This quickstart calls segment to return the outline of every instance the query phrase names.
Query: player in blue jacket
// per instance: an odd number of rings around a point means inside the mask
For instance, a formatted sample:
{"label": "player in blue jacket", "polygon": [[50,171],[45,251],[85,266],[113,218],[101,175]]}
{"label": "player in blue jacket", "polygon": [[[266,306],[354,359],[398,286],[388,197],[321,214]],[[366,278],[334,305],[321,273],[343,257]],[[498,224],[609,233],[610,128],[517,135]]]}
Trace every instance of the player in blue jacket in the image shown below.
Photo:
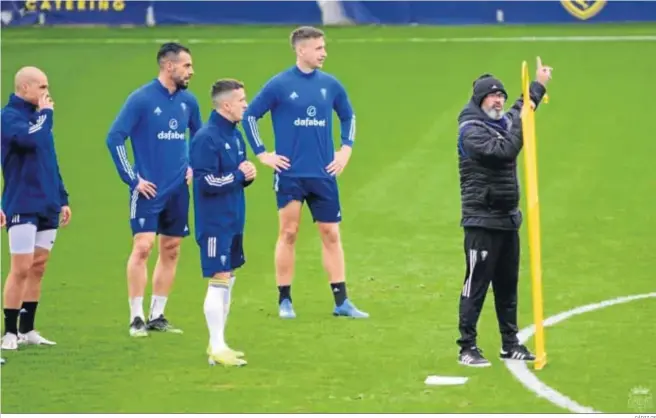
{"label": "player in blue jacket", "polygon": [[[250,104],[245,115],[244,130],[250,145],[261,162],[275,170],[274,181],[280,223],[275,255],[276,276],[279,292],[279,317],[294,318],[291,291],[295,260],[295,246],[303,202],[307,202],[313,218],[317,222],[322,241],[323,263],[327,271],[335,303],[334,315],[365,319],[368,314],[357,309],[347,297],[345,279],[345,264],[338,223],[342,220],[336,176],[343,171],[350,158],[355,139],[355,115],[344,87],[336,78],[320,70],[326,57],[324,34],[321,30],[310,27],[300,27],[291,34],[291,44],[296,53],[296,65],[270,79]],[[270,110],[275,138],[275,152],[267,152],[258,130],[257,121]],[[334,152],[332,128],[333,109],[341,120],[341,150]]]}
{"label": "player in blue jacket", "polygon": [[237,127],[247,106],[244,85],[236,80],[224,79],[218,81],[212,86],[211,95],[214,108],[207,123],[198,132],[191,142],[190,157],[194,180],[193,184],[196,240],[200,248],[200,257],[203,276],[208,279],[209,285],[204,304],[204,310],[210,337],[210,343],[207,351],[210,364],[216,363],[232,366],[245,365],[244,354],[230,349],[225,341],[224,331],[230,307],[231,292],[235,281],[234,271],[244,265],[243,237],[245,221],[245,201],[244,188],[252,183],[256,175],[255,166],[247,160],[246,145]]}
{"label": "player in blue jacket", "polygon": [[[71,217],[67,192],[61,176],[52,132],[54,121],[54,104],[50,98],[48,80],[42,71],[34,67],[24,67],[18,71],[15,77],[15,93],[11,94],[8,103],[1,111],[1,148],[4,185],[2,196],[2,218],[6,218],[11,258],[10,270],[4,288],[4,310],[5,332],[1,346],[2,350],[16,350],[20,343],[54,345],[55,343],[44,338],[34,329],[35,316],[41,293],[41,283],[48,260],[56,238],[58,227],[67,225]],[[20,325],[16,324],[20,315]]]}
{"label": "player in blue jacket", "polygon": [[[188,219],[189,197],[188,183],[192,180],[188,161],[187,128],[192,137],[202,124],[197,99],[186,90],[193,75],[192,59],[189,49],[177,43],[165,43],[159,50],[157,56],[160,71],[158,77],[130,94],[112,125],[107,138],[107,144],[122,181],[128,185],[130,194],[129,205],[130,223],[134,239],[127,267],[130,314],[130,335],[137,337],[147,336],[147,330],[181,333],[179,329],[172,326],[164,316],[164,310],[176,272],[181,239],[189,235]],[[147,279],[147,263],[157,234],[159,237],[159,256],[153,274],[153,293],[151,301],[149,319],[146,324],[143,306],[143,300]],[[134,166],[128,159],[125,142],[130,137],[134,159]]]}

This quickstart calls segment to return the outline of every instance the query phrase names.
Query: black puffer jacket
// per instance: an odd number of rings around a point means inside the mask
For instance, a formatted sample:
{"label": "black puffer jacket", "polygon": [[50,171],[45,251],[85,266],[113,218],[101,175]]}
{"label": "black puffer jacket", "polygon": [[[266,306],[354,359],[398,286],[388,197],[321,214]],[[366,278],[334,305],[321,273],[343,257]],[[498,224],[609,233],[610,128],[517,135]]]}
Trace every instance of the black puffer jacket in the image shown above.
{"label": "black puffer jacket", "polygon": [[[462,213],[461,226],[468,227],[481,227],[490,229],[517,230],[521,226],[522,216],[519,206],[520,193],[517,175],[517,158],[523,146],[522,129],[520,115],[523,102],[521,97],[509,110],[501,121],[495,121],[487,116],[473,98],[459,114],[459,134],[458,147]],[[537,105],[542,99],[546,91],[540,83],[533,82],[530,87],[531,100]]]}

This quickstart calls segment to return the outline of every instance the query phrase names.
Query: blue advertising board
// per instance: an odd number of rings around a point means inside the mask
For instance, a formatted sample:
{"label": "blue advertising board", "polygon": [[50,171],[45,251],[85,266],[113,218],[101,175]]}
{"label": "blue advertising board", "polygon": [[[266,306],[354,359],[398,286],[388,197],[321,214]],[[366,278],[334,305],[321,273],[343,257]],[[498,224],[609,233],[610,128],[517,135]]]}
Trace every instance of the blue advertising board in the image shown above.
{"label": "blue advertising board", "polygon": [[146,21],[147,10],[152,1],[131,1],[109,0],[82,1],[72,0],[28,0],[26,1],[2,1],[2,25],[32,25],[36,24],[55,25],[74,25],[78,24],[93,25],[144,25]]}
{"label": "blue advertising board", "polygon": [[2,25],[64,25],[87,24],[117,25],[234,24],[369,24],[404,25],[410,24],[443,25],[496,24],[501,23],[524,24],[583,22],[637,22],[656,21],[656,2],[640,1],[565,0],[561,1],[343,1],[333,0],[299,1],[135,1],[110,0],[29,0],[25,1],[2,1]]}
{"label": "blue advertising board", "polygon": [[556,1],[448,1],[444,2],[404,1],[363,1],[343,2],[344,13],[354,21],[360,24],[396,24],[457,25],[503,23],[524,24],[529,23],[563,23],[587,21],[597,22],[656,21],[656,2]]}

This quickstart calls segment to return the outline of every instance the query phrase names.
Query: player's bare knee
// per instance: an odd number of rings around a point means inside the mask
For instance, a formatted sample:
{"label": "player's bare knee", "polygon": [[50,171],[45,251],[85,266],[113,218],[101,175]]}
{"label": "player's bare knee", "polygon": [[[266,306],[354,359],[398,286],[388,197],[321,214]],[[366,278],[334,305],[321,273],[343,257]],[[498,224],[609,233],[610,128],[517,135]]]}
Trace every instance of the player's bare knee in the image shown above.
{"label": "player's bare knee", "polygon": [[284,208],[279,211],[279,241],[288,245],[294,245],[296,241],[298,234],[301,210],[302,207],[301,202],[295,200],[288,203]]}
{"label": "player's bare knee", "polygon": [[29,267],[28,269],[18,268],[12,268],[8,277],[7,281],[14,281],[16,282],[23,283],[28,280],[29,274]]}
{"label": "player's bare knee", "polygon": [[15,280],[23,282],[27,280],[29,276],[30,270],[29,268],[12,268],[9,277],[13,278]]}
{"label": "player's bare knee", "polygon": [[132,257],[137,259],[143,261],[147,260],[152,250],[154,242],[154,239],[148,236],[142,237],[136,237],[134,241],[132,253]]}
{"label": "player's bare knee", "polygon": [[132,253],[133,257],[134,257],[140,260],[147,260],[152,250],[152,244],[150,243],[139,242],[141,243],[135,243]]}
{"label": "player's bare knee", "polygon": [[331,246],[339,244],[340,240],[340,236],[339,229],[337,224],[329,224],[319,223],[319,229],[322,241],[326,246]]}
{"label": "player's bare knee", "polygon": [[165,262],[166,261],[171,262],[175,262],[178,260],[180,252],[180,247],[179,245],[177,246],[173,246],[169,248],[164,249],[162,252],[162,256]]}
{"label": "player's bare knee", "polygon": [[281,227],[280,232],[280,240],[288,245],[294,245],[296,241],[298,234],[298,224],[294,223],[290,223]]}
{"label": "player's bare knee", "polygon": [[49,251],[45,250],[41,250],[40,252],[38,248],[35,254],[30,273],[30,277],[36,280],[40,280],[44,277],[46,267],[49,257]]}
{"label": "player's bare knee", "polygon": [[177,239],[172,239],[162,240],[160,250],[160,256],[164,262],[175,262],[179,259],[181,239],[175,238]]}
{"label": "player's bare knee", "polygon": [[232,275],[232,273],[230,272],[222,272],[220,273],[216,273],[213,277],[213,279],[225,281],[229,281]]}
{"label": "player's bare knee", "polygon": [[42,279],[45,273],[46,261],[41,261],[43,262],[35,262],[33,265],[29,275],[31,280],[39,281]]}
{"label": "player's bare knee", "polygon": [[44,277],[45,273],[46,265],[46,261],[42,261],[38,262],[35,262],[33,265],[29,275],[32,280],[39,281]]}
{"label": "player's bare knee", "polygon": [[22,281],[26,280],[29,276],[33,263],[34,258],[32,254],[22,254],[18,255],[13,255],[11,261],[10,273],[9,277],[13,277],[14,280],[18,280]]}

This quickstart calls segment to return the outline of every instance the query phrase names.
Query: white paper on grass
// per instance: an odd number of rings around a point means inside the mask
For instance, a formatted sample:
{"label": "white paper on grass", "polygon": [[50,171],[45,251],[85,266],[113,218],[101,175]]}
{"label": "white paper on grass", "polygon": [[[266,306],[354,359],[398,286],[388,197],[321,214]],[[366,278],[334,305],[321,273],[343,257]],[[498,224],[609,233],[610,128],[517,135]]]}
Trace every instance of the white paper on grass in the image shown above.
{"label": "white paper on grass", "polygon": [[425,384],[430,385],[462,385],[469,381],[467,377],[443,376],[428,376],[425,381]]}

